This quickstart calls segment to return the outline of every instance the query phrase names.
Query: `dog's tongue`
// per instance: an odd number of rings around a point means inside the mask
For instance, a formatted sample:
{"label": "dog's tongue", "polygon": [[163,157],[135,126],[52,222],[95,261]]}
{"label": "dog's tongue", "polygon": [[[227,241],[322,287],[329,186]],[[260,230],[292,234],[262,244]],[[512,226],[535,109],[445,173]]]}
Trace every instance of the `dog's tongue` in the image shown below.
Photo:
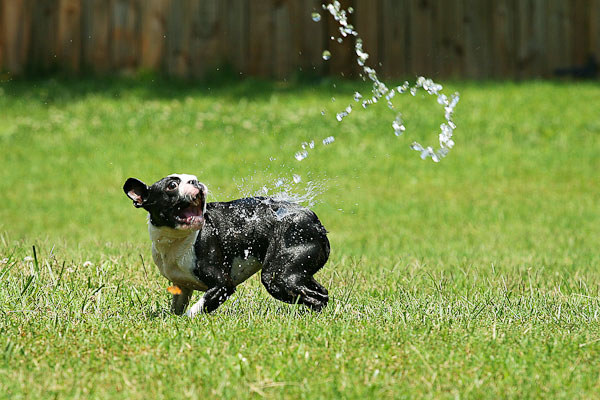
{"label": "dog's tongue", "polygon": [[191,207],[184,209],[181,213],[181,217],[186,218],[186,219],[191,217],[198,216],[199,216],[200,212],[199,214],[197,207]]}

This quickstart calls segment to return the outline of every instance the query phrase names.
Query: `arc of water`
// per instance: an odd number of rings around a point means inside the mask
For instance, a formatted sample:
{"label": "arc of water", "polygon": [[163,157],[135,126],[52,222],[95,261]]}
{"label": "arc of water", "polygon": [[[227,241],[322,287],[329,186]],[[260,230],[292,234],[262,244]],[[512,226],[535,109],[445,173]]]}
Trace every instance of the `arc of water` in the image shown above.
{"label": "arc of water", "polygon": [[[322,5],[323,9],[328,11],[339,24],[340,39],[352,36],[356,38],[355,44],[356,62],[362,70],[361,75],[363,79],[370,79],[373,83],[371,97],[364,99],[361,93],[355,91],[354,98],[355,102],[359,102],[364,109],[384,99],[390,109],[395,110],[392,100],[396,94],[404,94],[409,93],[415,97],[420,88],[430,95],[437,95],[437,101],[444,109],[444,117],[446,121],[440,125],[440,132],[438,136],[439,148],[434,150],[431,146],[425,147],[415,141],[411,145],[411,149],[419,151],[422,159],[431,158],[434,162],[438,162],[447,155],[454,145],[453,136],[456,125],[452,119],[454,110],[460,99],[459,93],[454,93],[448,98],[442,91],[443,87],[432,80],[421,76],[417,78],[415,85],[410,86],[409,81],[395,88],[389,88],[384,82],[380,80],[375,69],[367,65],[369,55],[363,48],[363,42],[353,25],[349,23],[348,16],[354,11],[351,7],[344,11],[341,5],[338,0]],[[392,123],[392,127],[396,136],[402,135],[406,130],[401,117],[401,113],[397,112],[395,119]],[[354,105],[351,103],[343,110],[336,114],[336,119],[340,122],[352,112]],[[304,150],[296,154],[296,159],[300,161],[308,156],[308,152]],[[317,22],[321,20],[320,14],[313,12],[312,19]],[[327,60],[332,56],[329,50],[325,50],[322,57]],[[327,144],[332,142],[333,136],[322,142]]]}

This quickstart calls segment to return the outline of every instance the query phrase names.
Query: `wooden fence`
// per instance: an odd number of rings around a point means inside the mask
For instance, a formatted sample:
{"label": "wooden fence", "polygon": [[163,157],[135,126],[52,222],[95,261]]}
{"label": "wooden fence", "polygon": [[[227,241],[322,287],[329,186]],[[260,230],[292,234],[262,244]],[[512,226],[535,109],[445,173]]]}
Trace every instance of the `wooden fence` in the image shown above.
{"label": "wooden fence", "polygon": [[[339,45],[331,36],[339,37],[336,23],[321,7],[321,2],[314,0],[0,0],[0,69],[13,75],[58,71],[76,74],[87,71],[97,73],[151,70],[182,77],[202,77],[212,70],[226,65],[240,74],[281,78],[292,76],[298,72],[355,76],[358,70],[351,40]],[[590,55],[600,58],[600,0],[345,0],[342,4],[355,8],[351,18],[364,42],[364,49],[371,54],[368,64],[380,70],[385,78],[424,75],[436,78],[522,78],[551,76],[556,68],[584,64]],[[324,49],[331,49],[332,59],[325,62],[321,56]],[[310,16],[316,10],[323,16],[320,22],[314,22]]]}

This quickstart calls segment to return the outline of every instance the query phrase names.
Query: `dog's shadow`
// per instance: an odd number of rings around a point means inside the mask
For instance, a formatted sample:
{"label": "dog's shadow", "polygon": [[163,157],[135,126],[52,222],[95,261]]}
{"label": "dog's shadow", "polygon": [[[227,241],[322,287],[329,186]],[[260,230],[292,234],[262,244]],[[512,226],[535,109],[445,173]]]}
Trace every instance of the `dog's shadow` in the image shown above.
{"label": "dog's shadow", "polygon": [[149,308],[143,311],[143,317],[150,321],[166,321],[174,318],[178,318],[186,320],[191,320],[215,317],[238,317],[245,314],[252,314],[253,317],[266,318],[275,316],[287,318],[303,318],[313,316],[318,316],[327,311],[316,313],[306,306],[290,304],[283,304],[269,299],[267,300],[248,305],[238,301],[232,302],[229,307],[225,306],[220,308],[209,314],[202,314],[192,319],[184,315],[174,315],[168,307],[155,307]]}

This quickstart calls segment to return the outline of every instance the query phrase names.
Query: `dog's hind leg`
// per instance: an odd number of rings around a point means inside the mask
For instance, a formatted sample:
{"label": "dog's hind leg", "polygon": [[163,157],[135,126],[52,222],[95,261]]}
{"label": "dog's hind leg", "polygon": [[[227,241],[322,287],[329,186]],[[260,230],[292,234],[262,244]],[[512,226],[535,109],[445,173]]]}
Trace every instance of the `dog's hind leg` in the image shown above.
{"label": "dog's hind leg", "polygon": [[327,290],[314,280],[313,275],[327,262],[328,252],[328,245],[326,250],[321,242],[305,244],[283,249],[279,248],[268,255],[263,264],[261,280],[268,292],[278,300],[288,303],[296,303],[303,304],[318,312],[327,305],[328,299]]}

